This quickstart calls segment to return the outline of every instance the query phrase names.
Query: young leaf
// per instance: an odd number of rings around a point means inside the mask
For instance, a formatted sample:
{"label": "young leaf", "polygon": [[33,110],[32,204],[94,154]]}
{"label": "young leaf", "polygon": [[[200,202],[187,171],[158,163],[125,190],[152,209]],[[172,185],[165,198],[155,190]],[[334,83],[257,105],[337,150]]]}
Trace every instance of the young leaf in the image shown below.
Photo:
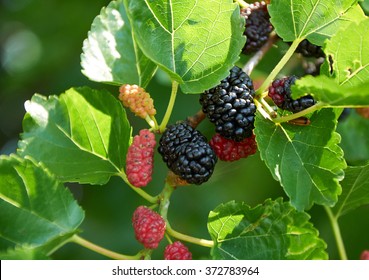
{"label": "young leaf", "polygon": [[369,31],[369,18],[358,24],[354,23],[344,30],[340,31],[327,42],[324,51],[329,58],[322,67],[322,71],[325,75],[321,75],[316,77],[308,76],[302,78],[296,82],[296,85],[292,87],[293,97],[296,98],[307,93],[313,94],[316,99],[325,103],[324,106],[369,106],[369,39],[367,35]]}
{"label": "young leaf", "polygon": [[286,193],[291,198],[291,204],[299,210],[309,209],[315,203],[328,206],[332,206],[337,202],[338,196],[342,191],[338,181],[342,180],[344,175],[343,170],[346,166],[341,148],[338,145],[340,138],[339,134],[335,132],[337,117],[332,109],[324,109],[314,112],[310,119],[311,124],[307,126],[299,126],[291,124],[282,123],[278,124],[265,119],[258,115],[255,122],[255,133],[262,160],[264,160],[271,172],[274,178],[280,182]]}
{"label": "young leaf", "polygon": [[351,85],[347,84],[343,85],[338,84],[336,80],[323,75],[314,77],[312,76],[306,76],[296,81],[295,85],[291,87],[293,98],[297,98],[308,93],[314,96],[314,99],[319,100],[324,107],[342,107],[369,106],[369,80],[357,85]]}
{"label": "young leaf", "polygon": [[43,248],[42,252],[46,254],[62,244],[67,239],[74,234],[84,218],[84,212],[78,205],[69,191],[57,181],[55,177],[42,166],[36,164],[29,159],[23,159],[17,156],[14,155],[10,156],[0,156],[0,239],[1,249],[6,250],[20,246],[24,246],[28,248],[26,251],[31,254],[32,248]]}
{"label": "young leaf", "polygon": [[259,205],[253,208],[243,203],[232,201],[219,206],[209,213],[208,224],[208,230],[215,244],[211,253],[214,259],[264,259],[271,260],[304,259],[327,259],[328,257],[325,251],[326,246],[325,242],[318,237],[318,232],[309,221],[309,215],[304,212],[298,212],[288,203],[283,202],[281,198],[274,201],[268,199],[263,205]]}
{"label": "young leaf", "polygon": [[24,120],[22,139],[19,144],[19,154],[23,156],[28,155],[43,163],[62,181],[96,184],[105,184],[111,176],[120,172],[123,168],[131,134],[131,128],[127,119],[125,111],[121,103],[108,92],[103,90],[93,90],[86,87],[81,88],[73,88],[58,97],[52,96],[48,98],[36,94],[25,105],[27,113]]}
{"label": "young leaf", "polygon": [[369,131],[369,119],[366,119],[357,114],[353,109],[349,116],[343,121],[338,124],[337,132],[339,132],[342,138],[340,145],[343,149],[346,161],[351,165],[364,165],[369,162],[369,140],[367,132]]}
{"label": "young leaf", "polygon": [[146,87],[158,67],[145,56],[135,43],[129,21],[127,17],[124,5],[122,1],[111,1],[107,7],[102,9],[100,15],[94,19],[91,29],[88,33],[88,38],[84,41],[83,48],[83,52],[81,56],[82,73],[92,80],[98,82],[112,83],[117,85],[124,84],[135,84]]}
{"label": "young leaf", "polygon": [[228,75],[229,71],[237,60],[245,41],[243,34],[244,26],[244,21],[240,15],[238,5],[231,0],[219,0],[201,1],[193,0],[183,1],[179,0],[149,1],[125,0],[126,8],[137,42],[145,55],[170,74],[171,78],[181,84],[182,91],[186,93],[199,93],[216,85],[222,79]]}
{"label": "young leaf", "polygon": [[369,18],[360,22],[359,24],[353,23],[346,29],[339,32],[327,42],[324,50],[327,56],[329,56],[333,63],[326,62],[326,63],[323,67],[327,76],[332,76],[339,85],[344,86],[355,86],[366,83],[367,85],[369,82],[369,38],[368,34],[369,30]]}
{"label": "young leaf", "polygon": [[362,205],[369,204],[369,165],[365,165],[367,166],[349,167],[345,170],[345,177],[341,184],[342,186],[342,194],[334,208],[332,210],[337,218],[346,214]]}
{"label": "young leaf", "polygon": [[312,43],[322,46],[325,40],[335,34],[340,28],[344,28],[354,21],[358,22],[366,17],[363,12],[357,4],[358,0],[313,0],[309,1],[301,0],[291,0],[289,1],[274,1],[269,5],[268,10],[271,16],[271,21],[278,35],[285,41],[289,42],[301,38],[306,38]]}

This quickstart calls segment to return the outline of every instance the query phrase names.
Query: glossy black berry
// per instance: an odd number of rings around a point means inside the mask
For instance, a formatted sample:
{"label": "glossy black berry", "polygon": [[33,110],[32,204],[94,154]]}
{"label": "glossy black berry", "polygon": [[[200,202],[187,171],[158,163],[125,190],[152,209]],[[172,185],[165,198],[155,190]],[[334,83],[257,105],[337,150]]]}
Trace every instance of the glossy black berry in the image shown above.
{"label": "glossy black berry", "polygon": [[268,39],[269,35],[273,29],[273,28],[270,22],[270,17],[267,8],[266,3],[263,1],[250,4],[248,8],[241,9],[241,14],[245,19],[245,29],[244,34],[246,37],[246,43],[243,48],[242,52],[245,54],[249,54],[253,53],[257,51],[265,44]]}
{"label": "glossy black berry", "polygon": [[312,96],[308,95],[302,97],[295,100],[291,98],[291,87],[295,82],[297,78],[296,76],[290,76],[282,79],[275,80],[269,88],[268,94],[279,108],[290,111],[294,113],[299,112],[314,105],[315,101]]}
{"label": "glossy black berry", "polygon": [[254,122],[256,107],[253,101],[254,90],[252,81],[248,75],[236,66],[231,69],[229,76],[222,80],[218,86],[204,92],[200,98],[200,102],[203,111],[207,116],[209,120],[215,124],[217,132],[224,137],[238,142],[252,135],[252,131],[254,127]]}
{"label": "glossy black berry", "polygon": [[169,126],[163,134],[159,142],[159,146],[158,150],[170,170],[181,178],[189,183],[198,185],[208,181],[212,174],[217,161],[217,157],[215,153],[207,142],[207,139],[198,131],[194,129],[187,123],[179,123],[175,125]]}

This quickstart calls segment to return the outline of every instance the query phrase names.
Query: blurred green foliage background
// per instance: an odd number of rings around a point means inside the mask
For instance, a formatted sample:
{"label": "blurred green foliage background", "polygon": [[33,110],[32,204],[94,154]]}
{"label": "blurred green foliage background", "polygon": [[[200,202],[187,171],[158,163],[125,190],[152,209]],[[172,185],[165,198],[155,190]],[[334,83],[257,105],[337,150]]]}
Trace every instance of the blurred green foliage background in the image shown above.
{"label": "blurred green foliage background", "polygon": [[[91,82],[81,74],[80,57],[83,42],[94,18],[109,1],[97,0],[62,1],[54,0],[0,0],[0,44],[1,48],[0,75],[0,154],[8,154],[15,152],[22,128],[22,120],[25,112],[23,104],[36,92],[44,95],[59,94],[71,87],[86,85],[95,88],[106,88],[117,96],[119,88]],[[186,234],[209,239],[206,226],[208,213],[218,205],[231,200],[244,201],[254,207],[266,199],[284,196],[283,190],[270,174],[257,153],[248,159],[233,163],[218,162],[213,176],[209,182],[201,186],[180,187],[173,194],[169,211],[169,218],[173,228]],[[135,241],[131,221],[131,215],[137,206],[146,203],[118,178],[114,178],[105,186],[93,186],[73,184],[68,185],[85,211],[86,218],[83,223],[81,236],[97,244],[124,254],[134,254],[143,247]],[[349,259],[358,259],[362,249],[369,249],[369,221],[369,207],[362,207],[339,219]],[[170,92],[170,84],[167,76],[159,70],[147,89],[154,99],[158,114],[156,119],[161,120],[167,105]],[[328,244],[328,251],[331,259],[337,259],[338,255],[328,220],[322,207],[314,206],[310,211],[314,225],[320,230],[321,236]],[[179,94],[171,121],[182,120],[199,111],[198,96]],[[104,257],[74,244],[67,244],[52,255],[54,259],[104,259]],[[253,75],[255,82],[263,78],[274,66],[287,46],[282,42],[266,56]],[[150,194],[156,194],[161,190],[167,169],[156,154],[154,179],[146,189]],[[187,243],[195,258],[209,258],[209,249]],[[213,127],[205,120],[198,128],[208,137],[213,134]],[[128,112],[135,133],[146,125]],[[161,259],[165,240],[154,253],[153,258]],[[293,61],[286,70],[301,71]]]}

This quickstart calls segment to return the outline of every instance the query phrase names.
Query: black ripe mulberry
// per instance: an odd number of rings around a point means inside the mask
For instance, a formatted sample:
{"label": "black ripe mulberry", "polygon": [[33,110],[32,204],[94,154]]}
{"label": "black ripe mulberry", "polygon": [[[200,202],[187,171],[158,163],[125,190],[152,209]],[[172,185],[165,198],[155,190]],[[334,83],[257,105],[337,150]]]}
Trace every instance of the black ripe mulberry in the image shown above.
{"label": "black ripe mulberry", "polygon": [[299,112],[307,108],[312,106],[316,103],[312,96],[308,95],[302,97],[295,100],[291,98],[291,87],[295,82],[297,78],[296,76],[291,76],[275,80],[269,88],[268,94],[279,108],[290,111],[294,113]]}
{"label": "black ripe mulberry", "polygon": [[200,98],[200,102],[203,111],[207,116],[209,120],[215,124],[216,128],[216,132],[226,138],[239,142],[246,138],[251,136],[254,126],[254,122],[256,107],[253,100],[254,90],[252,81],[248,75],[236,66],[231,69],[229,76],[222,80],[218,86],[204,92]]}
{"label": "black ripe mulberry", "polygon": [[325,57],[325,55],[323,51],[321,46],[318,46],[309,42],[307,39],[304,39],[297,47],[295,52],[302,54],[305,57],[313,57],[318,58]]}
{"label": "black ripe mulberry", "polygon": [[158,150],[170,170],[181,178],[191,184],[195,184],[199,185],[209,180],[214,170],[215,165],[217,161],[217,157],[215,153],[207,142],[207,140],[201,133],[190,126],[189,124],[183,122],[169,126],[163,134],[159,142],[159,146]]}
{"label": "black ripe mulberry", "polygon": [[270,22],[270,17],[268,12],[266,3],[263,1],[250,4],[249,7],[241,9],[241,14],[245,19],[245,29],[244,34],[246,37],[246,43],[243,48],[242,52],[245,54],[249,54],[253,53],[257,51],[265,44],[268,39],[269,35],[273,29],[273,28]]}

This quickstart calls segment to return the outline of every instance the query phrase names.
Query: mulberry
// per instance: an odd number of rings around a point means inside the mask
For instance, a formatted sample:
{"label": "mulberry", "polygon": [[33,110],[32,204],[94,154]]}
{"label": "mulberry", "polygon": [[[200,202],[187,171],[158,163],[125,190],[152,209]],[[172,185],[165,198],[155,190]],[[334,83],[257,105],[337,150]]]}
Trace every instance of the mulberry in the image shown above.
{"label": "mulberry", "polygon": [[139,135],[136,135],[133,139],[133,141],[128,150],[126,158],[126,171],[127,177],[129,181],[133,186],[138,187],[144,187],[151,181],[152,177],[154,149],[156,143],[154,134],[148,130],[145,129],[140,131]]}
{"label": "mulberry", "polygon": [[256,107],[253,100],[254,90],[252,81],[248,75],[236,66],[231,69],[229,76],[222,80],[218,86],[206,91],[201,95],[200,100],[203,112],[206,114],[210,121],[214,123],[216,127],[216,132],[228,139],[239,141],[251,136],[254,126],[254,122]]}
{"label": "mulberry", "polygon": [[192,184],[201,184],[207,181],[212,175],[217,158],[214,152],[203,135],[186,123],[179,123],[175,125],[169,126],[163,134],[159,142],[159,146],[158,150],[170,170],[184,180]]}
{"label": "mulberry", "polygon": [[314,105],[316,103],[312,96],[308,95],[302,97],[295,100],[291,98],[291,87],[295,82],[297,78],[296,76],[289,76],[291,77],[286,77],[282,79],[275,80],[269,88],[268,96],[271,97],[275,104],[282,109],[290,111],[294,113],[299,112]]}

